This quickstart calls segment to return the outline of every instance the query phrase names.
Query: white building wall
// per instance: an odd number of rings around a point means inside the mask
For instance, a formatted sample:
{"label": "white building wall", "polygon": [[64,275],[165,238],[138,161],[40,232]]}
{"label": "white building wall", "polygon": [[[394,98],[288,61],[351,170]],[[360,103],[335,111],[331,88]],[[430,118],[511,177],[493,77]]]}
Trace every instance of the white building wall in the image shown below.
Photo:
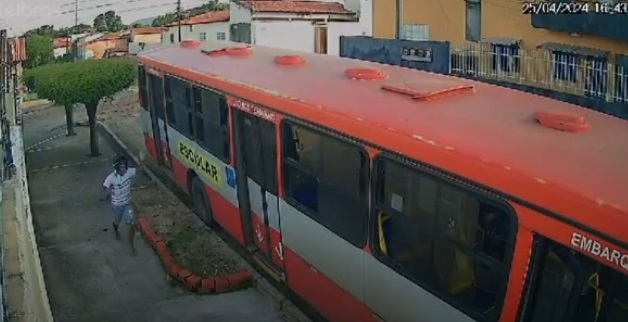
{"label": "white building wall", "polygon": [[340,36],[368,36],[369,34],[364,25],[358,22],[331,22],[327,24],[328,29],[327,40],[327,54],[339,56],[340,52]]}
{"label": "white building wall", "polygon": [[[265,18],[282,19],[288,19],[296,15],[277,13],[270,14],[264,13],[252,14],[250,10],[232,2],[230,6],[230,24],[251,23],[251,40],[253,44],[272,47],[310,52],[315,52],[316,36],[316,26],[310,21],[289,21],[265,20]],[[339,55],[340,43],[340,36],[372,36],[373,0],[321,0],[329,2],[343,2],[347,9],[357,13],[360,21],[354,22],[327,22],[327,48],[328,54]],[[301,19],[306,18],[314,20],[319,20],[329,18],[343,18],[347,16],[311,15],[298,15]]]}
{"label": "white building wall", "polygon": [[55,58],[58,58],[63,56],[67,53],[68,53],[70,49],[69,48],[61,47],[63,48],[59,48],[53,49],[53,54]]}
{"label": "white building wall", "polygon": [[311,52],[315,52],[315,29],[311,22],[307,21],[255,21],[252,27],[255,36],[253,42],[257,45],[265,46],[283,49]]}
{"label": "white building wall", "polygon": [[[314,52],[316,43],[316,26],[309,21],[255,21],[252,25],[252,31],[254,34],[253,43],[257,45],[310,52]],[[329,22],[327,25],[327,54],[336,55],[340,55],[340,36],[365,36],[369,35],[368,30],[364,25],[358,22]]]}
{"label": "white building wall", "polygon": [[[229,22],[216,22],[218,23],[202,24],[187,26],[181,26],[181,40],[221,40],[220,37],[224,35],[225,40],[229,39]],[[178,26],[170,27],[162,33],[162,43],[178,43]],[[203,32],[205,35],[205,39],[201,39]],[[174,41],[170,42],[172,38]]]}

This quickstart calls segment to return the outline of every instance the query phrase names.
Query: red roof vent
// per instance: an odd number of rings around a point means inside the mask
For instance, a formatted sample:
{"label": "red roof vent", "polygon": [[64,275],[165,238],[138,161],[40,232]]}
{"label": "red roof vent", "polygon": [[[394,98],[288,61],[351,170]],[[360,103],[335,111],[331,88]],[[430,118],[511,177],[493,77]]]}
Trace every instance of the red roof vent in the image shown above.
{"label": "red roof vent", "polygon": [[379,80],[384,79],[388,77],[384,72],[379,69],[371,68],[350,68],[345,71],[345,75],[349,78],[357,80]]}
{"label": "red roof vent", "polygon": [[200,41],[194,40],[185,40],[180,43],[180,45],[181,47],[186,48],[196,48],[200,46]]}
{"label": "red roof vent", "polygon": [[474,89],[474,85],[465,85],[442,89],[433,91],[425,92],[421,92],[411,89],[388,85],[384,85],[380,89],[387,91],[403,95],[410,96],[412,99],[422,101],[431,101],[437,99],[460,94],[472,92]]}
{"label": "red roof vent", "polygon": [[553,113],[547,112],[536,112],[533,117],[543,126],[554,129],[569,132],[575,133],[584,132],[588,131],[590,127],[586,120],[583,116],[564,114]]}
{"label": "red roof vent", "polygon": [[246,56],[250,55],[252,52],[252,48],[248,46],[244,47],[236,47],[226,48],[225,50],[227,55],[230,56],[238,56],[236,57]]}
{"label": "red roof vent", "polygon": [[300,56],[291,55],[287,55],[285,56],[276,56],[274,59],[275,64],[279,65],[288,66],[301,66],[306,64],[306,59]]}

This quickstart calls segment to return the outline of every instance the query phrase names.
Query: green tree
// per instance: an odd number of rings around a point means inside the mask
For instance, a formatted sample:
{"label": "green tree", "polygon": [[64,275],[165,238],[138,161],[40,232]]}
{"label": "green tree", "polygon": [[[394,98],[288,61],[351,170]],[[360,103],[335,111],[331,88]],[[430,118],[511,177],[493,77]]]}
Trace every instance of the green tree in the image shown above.
{"label": "green tree", "polygon": [[53,40],[50,36],[46,35],[32,34],[26,37],[26,48],[28,60],[25,64],[25,68],[32,68],[51,63],[54,58],[54,52]]}
{"label": "green tree", "polygon": [[55,30],[54,26],[50,25],[44,25],[37,28],[29,30],[22,35],[25,37],[27,37],[31,35],[40,35],[47,36],[53,38],[57,38],[59,34],[59,30]]}
{"label": "green tree", "polygon": [[27,83],[29,78],[37,90],[38,97],[48,99],[58,105],[66,107],[66,121],[71,127],[72,119],[72,106],[80,102],[85,105],[89,122],[90,134],[90,146],[91,156],[100,156],[96,128],[96,120],[97,108],[100,102],[129,87],[134,83],[136,74],[134,61],[127,59],[104,59],[100,60],[88,60],[44,66],[27,72],[33,74],[24,77]]}
{"label": "green tree", "polygon": [[85,24],[81,24],[68,28],[68,32],[71,34],[81,34],[86,33],[91,31],[92,27],[92,26]]}
{"label": "green tree", "polygon": [[[229,4],[221,3],[216,2],[218,1],[210,1],[202,5],[186,10],[182,11],[180,15],[182,20],[190,17],[213,11],[220,11],[229,9]],[[162,27],[177,22],[179,17],[176,12],[171,12],[163,15],[157,16],[153,21],[152,26],[158,27]]]}
{"label": "green tree", "polygon": [[111,10],[99,15],[94,19],[93,27],[96,31],[101,32],[117,32],[123,30],[125,26],[124,25],[120,16],[115,13],[116,12]]}

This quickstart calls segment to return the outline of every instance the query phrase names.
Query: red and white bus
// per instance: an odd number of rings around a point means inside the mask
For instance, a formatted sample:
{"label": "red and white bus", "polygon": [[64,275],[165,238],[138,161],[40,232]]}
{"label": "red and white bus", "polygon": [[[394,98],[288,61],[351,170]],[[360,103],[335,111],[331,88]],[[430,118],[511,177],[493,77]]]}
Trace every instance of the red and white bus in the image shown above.
{"label": "red and white bus", "polygon": [[150,153],[194,199],[198,215],[208,224],[216,223],[252,252],[260,265],[331,321],[441,322],[445,321],[628,322],[628,122],[587,109],[530,94],[473,81],[404,68],[323,55],[290,52],[279,49],[188,41],[145,52],[139,58],[140,97],[145,139]]}

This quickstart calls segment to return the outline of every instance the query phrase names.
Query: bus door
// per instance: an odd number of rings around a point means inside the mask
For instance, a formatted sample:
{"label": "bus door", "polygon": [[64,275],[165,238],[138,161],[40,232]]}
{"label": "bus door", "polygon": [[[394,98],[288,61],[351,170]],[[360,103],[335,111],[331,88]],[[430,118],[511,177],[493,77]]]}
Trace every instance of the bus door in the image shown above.
{"label": "bus door", "polygon": [[165,119],[165,111],[163,79],[158,76],[150,74],[149,76],[150,95],[149,106],[151,113],[151,123],[156,154],[158,164],[167,166],[171,163],[168,146],[163,142],[167,142],[167,133],[165,129],[166,124]]}
{"label": "bus door", "polygon": [[238,110],[234,110],[236,128],[237,166],[237,182],[240,207],[247,234],[250,238],[249,242],[256,246],[259,250],[275,269],[283,267],[283,252],[280,240],[279,211],[277,193],[278,189],[277,168],[277,132],[275,124]]}

